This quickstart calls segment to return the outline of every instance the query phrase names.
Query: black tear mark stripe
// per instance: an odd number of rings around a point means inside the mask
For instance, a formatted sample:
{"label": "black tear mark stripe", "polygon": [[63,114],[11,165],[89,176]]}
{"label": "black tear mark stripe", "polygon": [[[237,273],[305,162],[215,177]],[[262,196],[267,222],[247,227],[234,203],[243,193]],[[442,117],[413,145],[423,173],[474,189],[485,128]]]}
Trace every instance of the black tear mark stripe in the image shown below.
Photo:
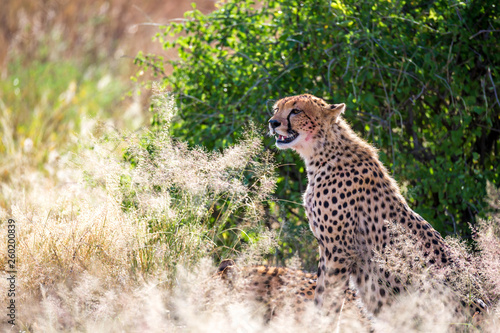
{"label": "black tear mark stripe", "polygon": [[[291,132],[293,131],[291,127],[290,116],[292,115],[292,111],[291,113],[290,111],[287,117],[288,129],[288,133],[293,133]],[[302,110],[302,113],[308,118],[311,123],[313,123],[312,119],[310,118],[304,110]]]}
{"label": "black tear mark stripe", "polygon": [[291,123],[290,121],[290,117],[292,113],[290,111],[287,117],[287,121],[288,125],[287,123],[288,129],[288,133],[292,133]]}

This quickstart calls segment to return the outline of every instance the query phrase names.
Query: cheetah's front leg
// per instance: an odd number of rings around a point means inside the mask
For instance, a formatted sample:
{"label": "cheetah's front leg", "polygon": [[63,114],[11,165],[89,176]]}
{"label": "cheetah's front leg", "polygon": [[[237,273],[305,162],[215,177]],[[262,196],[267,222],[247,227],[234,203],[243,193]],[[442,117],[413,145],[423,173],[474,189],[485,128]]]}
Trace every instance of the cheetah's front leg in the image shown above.
{"label": "cheetah's front leg", "polygon": [[331,311],[339,312],[342,306],[345,297],[349,288],[349,276],[348,267],[345,258],[341,257],[334,257],[333,260],[327,260],[332,251],[320,246],[320,258],[318,270],[318,277],[317,286],[315,294],[315,304],[324,309],[327,313]]}

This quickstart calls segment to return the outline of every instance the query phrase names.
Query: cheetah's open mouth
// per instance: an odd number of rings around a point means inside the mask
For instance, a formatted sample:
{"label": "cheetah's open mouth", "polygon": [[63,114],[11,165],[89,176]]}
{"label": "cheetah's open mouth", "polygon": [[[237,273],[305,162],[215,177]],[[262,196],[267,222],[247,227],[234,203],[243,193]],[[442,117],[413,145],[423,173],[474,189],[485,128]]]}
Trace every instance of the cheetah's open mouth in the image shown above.
{"label": "cheetah's open mouth", "polygon": [[277,139],[277,143],[289,143],[296,139],[297,138],[299,134],[296,132],[292,130],[290,131],[289,132],[289,136],[285,136],[281,135],[278,134]]}

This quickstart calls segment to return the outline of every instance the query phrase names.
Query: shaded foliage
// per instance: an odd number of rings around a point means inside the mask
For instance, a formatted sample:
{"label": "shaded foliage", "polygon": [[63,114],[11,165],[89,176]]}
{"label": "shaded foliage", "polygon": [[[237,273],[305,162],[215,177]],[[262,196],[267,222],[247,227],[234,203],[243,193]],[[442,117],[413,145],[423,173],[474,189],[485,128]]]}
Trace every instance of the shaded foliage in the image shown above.
{"label": "shaded foliage", "polygon": [[[157,38],[166,49],[178,48],[179,60],[166,61],[159,55],[138,55],[136,62],[161,74],[165,66],[173,66],[173,74],[162,79],[179,97],[181,117],[172,128],[175,135],[194,144],[201,143],[210,148],[220,148],[232,144],[250,120],[266,126],[273,100],[289,95],[311,93],[332,102],[346,102],[348,107],[345,116],[355,130],[380,149],[380,157],[400,183],[411,206],[441,232],[468,235],[467,223],[485,212],[486,180],[499,185],[500,109],[498,81],[500,73],[500,18],[497,1],[399,1],[395,3],[372,1],[317,1],[267,0],[256,5],[251,1],[229,0],[207,16],[195,11],[188,13],[183,21],[163,27]],[[292,220],[287,235],[292,238],[301,236],[299,230],[307,225],[299,203],[306,181],[301,160],[291,152],[279,152],[285,164],[279,168],[278,198],[295,202],[279,213],[283,219]],[[266,146],[272,149],[273,139],[268,139]],[[177,36],[176,41],[167,41],[168,36]]]}

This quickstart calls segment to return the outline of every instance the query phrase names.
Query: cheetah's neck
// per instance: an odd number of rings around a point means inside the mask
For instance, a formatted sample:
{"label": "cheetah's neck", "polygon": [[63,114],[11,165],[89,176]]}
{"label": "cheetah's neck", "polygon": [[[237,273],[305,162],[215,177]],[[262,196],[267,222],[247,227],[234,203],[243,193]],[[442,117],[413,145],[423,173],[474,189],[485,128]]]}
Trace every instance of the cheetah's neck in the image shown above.
{"label": "cheetah's neck", "polygon": [[319,173],[323,172],[327,173],[329,168],[356,163],[363,161],[371,161],[381,167],[383,167],[378,160],[377,150],[355,134],[343,119],[338,119],[336,126],[327,128],[321,128],[317,133],[315,138],[316,142],[310,153],[306,156],[302,156],[305,162],[309,180]]}

